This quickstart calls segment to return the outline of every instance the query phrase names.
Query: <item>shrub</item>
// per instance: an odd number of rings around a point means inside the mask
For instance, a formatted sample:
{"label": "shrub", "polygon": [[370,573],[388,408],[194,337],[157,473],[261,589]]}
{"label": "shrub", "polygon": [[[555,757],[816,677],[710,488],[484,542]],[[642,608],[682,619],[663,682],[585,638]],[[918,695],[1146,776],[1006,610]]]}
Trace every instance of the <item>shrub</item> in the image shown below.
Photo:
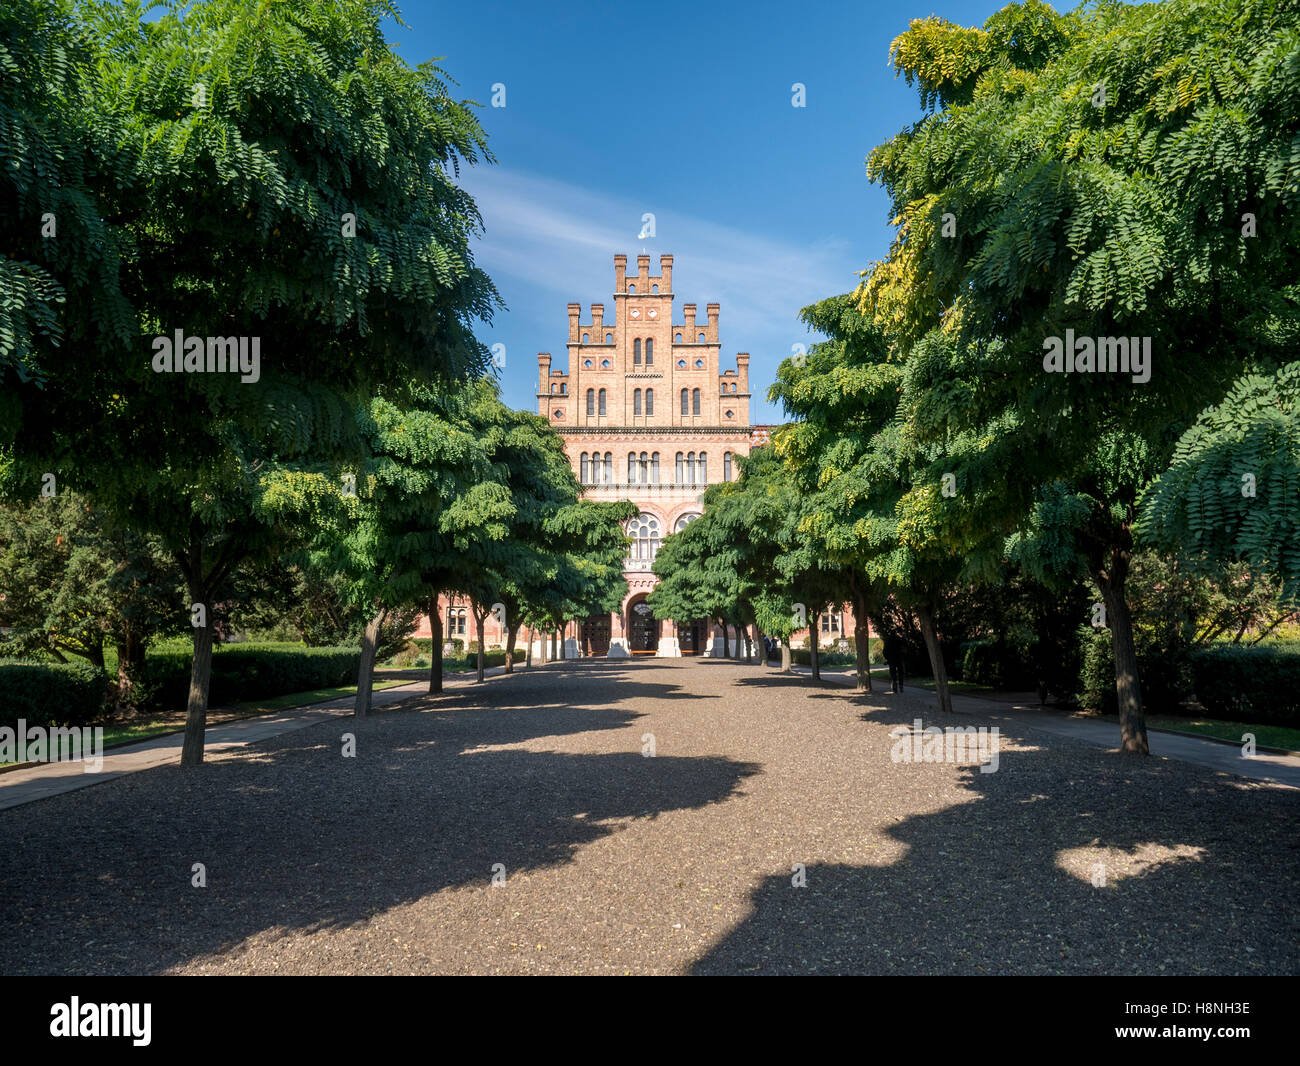
{"label": "shrub", "polygon": [[1005,691],[1031,690],[1037,686],[1034,667],[1023,652],[1009,644],[993,641],[978,640],[964,643],[960,658],[960,676],[963,681]]}
{"label": "shrub", "polygon": [[[506,655],[505,650],[490,650],[486,653],[484,662],[485,668],[505,665]],[[478,661],[478,652],[471,652],[466,657],[468,668],[477,669]],[[513,659],[515,663],[523,662],[526,656],[525,650],[516,648],[513,653]]]}
{"label": "shrub", "polygon": [[85,663],[43,663],[0,661],[0,726],[15,728],[20,717],[29,726],[80,726],[94,721],[104,713],[108,689],[108,676]]}
{"label": "shrub", "polygon": [[[311,648],[300,645],[243,643],[214,649],[209,704],[214,707],[247,700],[268,698],[298,692],[355,684],[359,668],[360,652],[359,648]],[[151,651],[146,659],[148,680],[158,686],[158,703],[165,708],[182,708],[187,702],[192,654],[178,650]]]}
{"label": "shrub", "polygon": [[1253,646],[1216,645],[1193,652],[1191,658],[1195,692],[1207,713],[1214,717],[1267,724],[1300,725],[1300,644],[1262,644]]}
{"label": "shrub", "polygon": [[[837,668],[856,665],[856,654],[841,654],[836,652],[822,651],[819,655],[819,668]],[[792,663],[804,666],[811,666],[811,650],[806,648],[792,650]]]}
{"label": "shrub", "polygon": [[1118,714],[1118,707],[1112,645],[1109,630],[1086,626],[1079,629],[1079,640],[1082,654],[1077,701],[1083,708],[1105,714]]}

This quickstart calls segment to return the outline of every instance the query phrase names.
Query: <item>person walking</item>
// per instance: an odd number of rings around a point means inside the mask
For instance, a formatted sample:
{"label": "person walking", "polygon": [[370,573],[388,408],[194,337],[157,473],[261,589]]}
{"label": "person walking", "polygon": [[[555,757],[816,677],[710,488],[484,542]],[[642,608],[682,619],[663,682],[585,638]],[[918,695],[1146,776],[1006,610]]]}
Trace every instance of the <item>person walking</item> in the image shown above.
{"label": "person walking", "polygon": [[904,644],[896,630],[890,630],[884,637],[882,643],[882,653],[889,668],[893,693],[903,693],[903,666]]}

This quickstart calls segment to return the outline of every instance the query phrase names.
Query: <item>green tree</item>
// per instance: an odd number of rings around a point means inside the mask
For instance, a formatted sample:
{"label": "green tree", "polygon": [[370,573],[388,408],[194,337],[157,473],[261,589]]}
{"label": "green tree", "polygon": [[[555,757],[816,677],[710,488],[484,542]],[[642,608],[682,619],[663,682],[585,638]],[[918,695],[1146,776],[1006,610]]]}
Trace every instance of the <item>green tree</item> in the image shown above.
{"label": "green tree", "polygon": [[[33,340],[27,382],[17,384],[22,423],[14,436],[16,492],[29,492],[40,471],[55,471],[125,523],[162,538],[184,575],[189,602],[210,609],[243,560],[274,557],[287,548],[282,507],[313,506],[314,477],[363,458],[350,411],[385,385],[463,377],[487,366],[487,353],[472,331],[500,303],[494,287],[473,262],[468,243],[481,224],[473,202],[454,182],[459,165],[489,158],[478,122],[434,66],[408,67],[385,42],[379,23],[395,13],[390,4],[368,0],[315,0],[247,5],[231,0],[169,6],[160,19],[146,22],[140,6],[79,5],[75,10],[93,49],[82,90],[119,134],[113,189],[100,198],[100,209],[124,255],[118,272],[135,320],[128,341],[95,336],[82,308],[68,303],[59,314],[65,345],[75,339],[94,360],[64,358],[40,336]],[[213,636],[209,611],[196,611],[195,646],[183,765],[201,762]],[[156,372],[176,331],[186,339],[185,358],[215,360],[221,349],[202,338],[246,338],[248,359],[239,372]],[[254,340],[263,358],[252,366]]]}
{"label": "green tree", "polygon": [[[1040,530],[1077,556],[1103,596],[1113,646],[1123,751],[1147,752],[1127,582],[1132,560],[1137,499],[1168,464],[1178,435],[1243,372],[1276,368],[1300,339],[1300,317],[1294,300],[1300,221],[1293,143],[1300,116],[1300,68],[1295,64],[1295,10],[1268,0],[1169,1],[1135,6],[1107,3],[1059,17],[1042,3],[1012,4],[975,30],[934,19],[918,20],[893,46],[894,67],[919,89],[928,115],[871,153],[868,175],[888,189],[900,231],[887,259],[873,268],[860,290],[861,308],[873,316],[906,371],[905,439],[940,447],[963,488],[945,518],[956,554],[968,550],[963,532]],[[1107,338],[1133,338],[1130,361],[1105,371],[1053,372]],[[901,506],[904,514],[923,512],[934,485],[928,477]],[[1087,338],[1064,363],[1064,346],[1071,338]]]}

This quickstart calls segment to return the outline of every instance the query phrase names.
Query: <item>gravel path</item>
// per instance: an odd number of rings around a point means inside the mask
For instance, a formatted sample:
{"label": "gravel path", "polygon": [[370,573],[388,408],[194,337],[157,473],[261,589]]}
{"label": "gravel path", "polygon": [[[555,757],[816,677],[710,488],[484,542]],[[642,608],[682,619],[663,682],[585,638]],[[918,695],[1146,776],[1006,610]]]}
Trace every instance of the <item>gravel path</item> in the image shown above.
{"label": "gravel path", "polygon": [[[7,973],[767,973],[1292,974],[1300,972],[1300,851],[1295,840],[1300,793],[1177,762],[1132,759],[1042,732],[1002,733],[997,773],[949,763],[893,763],[891,730],[922,716],[926,725],[980,725],[971,715],[940,718],[926,695],[869,697],[724,661],[558,663],[386,711],[364,721],[328,722],[213,759],[199,771],[162,767],[0,813],[0,971]],[[356,734],[356,758],[340,757],[342,733]],[[205,863],[207,888],[191,887],[193,863]],[[645,734],[654,734],[655,758],[641,756]],[[491,885],[494,863],[504,866],[505,885]],[[807,887],[793,887],[798,863]]]}

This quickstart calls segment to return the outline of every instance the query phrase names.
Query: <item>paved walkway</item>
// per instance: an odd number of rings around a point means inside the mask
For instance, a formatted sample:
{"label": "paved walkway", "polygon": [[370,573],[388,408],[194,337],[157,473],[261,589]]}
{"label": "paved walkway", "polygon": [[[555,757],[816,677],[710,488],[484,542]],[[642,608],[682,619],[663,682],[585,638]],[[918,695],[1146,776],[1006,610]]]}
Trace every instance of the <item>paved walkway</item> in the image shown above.
{"label": "paved walkway", "polygon": [[[128,774],[169,764],[179,765],[184,733],[170,733],[136,743],[116,746],[105,751],[101,770],[88,773],[85,762],[63,762],[47,763],[0,774],[0,810],[103,783]],[[353,716],[354,697],[346,696],[332,700],[213,726],[206,729],[205,756],[241,748],[335,718]],[[384,707],[427,692],[427,679],[372,692],[372,707]],[[449,688],[472,681],[474,674],[446,674],[444,686]],[[485,669],[485,676],[503,673],[503,667]],[[380,671],[375,679],[385,681],[385,672]]]}
{"label": "paved walkway", "polygon": [[[1300,788],[1300,757],[1260,752],[1245,758],[1238,746],[1149,729],[1148,746],[1152,756],[1181,760],[1257,780],[1270,781]],[[954,712],[975,715],[995,721],[1015,721],[1031,728],[1096,744],[1111,750],[1118,750],[1118,720],[1100,721],[1068,716],[1060,712],[1040,709],[1037,703],[972,696],[953,693]],[[854,671],[822,670],[822,679],[840,685],[855,685]],[[933,697],[929,689],[910,688],[909,693]],[[809,675],[809,668],[795,667],[796,672]],[[888,696],[889,681],[886,677],[882,691]],[[880,679],[873,674],[873,683]]]}

